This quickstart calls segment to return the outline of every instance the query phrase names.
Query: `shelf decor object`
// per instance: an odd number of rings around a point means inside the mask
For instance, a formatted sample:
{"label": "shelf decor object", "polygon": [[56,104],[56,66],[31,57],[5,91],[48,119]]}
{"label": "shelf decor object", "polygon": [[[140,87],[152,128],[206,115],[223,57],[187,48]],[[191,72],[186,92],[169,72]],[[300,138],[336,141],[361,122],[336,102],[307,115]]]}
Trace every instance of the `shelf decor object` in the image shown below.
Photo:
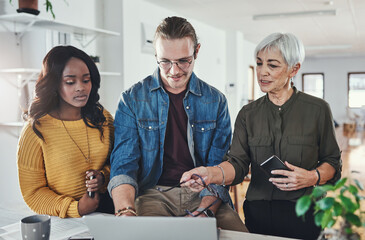
{"label": "shelf decor object", "polygon": [[[38,0],[18,0],[18,4],[19,8],[17,10],[18,13],[27,13],[35,15],[37,15],[41,12],[38,9]],[[45,4],[46,8],[47,13],[49,10],[52,15],[53,19],[55,19],[55,15],[53,11],[53,7],[52,3],[48,0],[46,0]],[[10,3],[12,3],[12,0],[9,0]]]}

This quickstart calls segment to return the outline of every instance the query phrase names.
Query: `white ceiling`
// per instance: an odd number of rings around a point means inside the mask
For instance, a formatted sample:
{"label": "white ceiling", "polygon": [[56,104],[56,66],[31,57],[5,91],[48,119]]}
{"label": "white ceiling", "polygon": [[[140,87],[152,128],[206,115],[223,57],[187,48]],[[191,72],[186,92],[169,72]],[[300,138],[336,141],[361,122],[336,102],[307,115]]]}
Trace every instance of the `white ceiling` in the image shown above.
{"label": "white ceiling", "polygon": [[[226,30],[236,30],[241,31],[244,35],[245,39],[256,44],[266,36],[271,33],[276,32],[290,32],[298,36],[303,42],[306,48],[306,53],[307,57],[328,57],[332,56],[336,57],[351,56],[365,56],[365,0],[145,0],[149,2],[171,10],[183,15]],[[254,20],[252,15],[310,11],[317,11],[320,10],[336,10],[336,16],[296,17],[268,20]]]}

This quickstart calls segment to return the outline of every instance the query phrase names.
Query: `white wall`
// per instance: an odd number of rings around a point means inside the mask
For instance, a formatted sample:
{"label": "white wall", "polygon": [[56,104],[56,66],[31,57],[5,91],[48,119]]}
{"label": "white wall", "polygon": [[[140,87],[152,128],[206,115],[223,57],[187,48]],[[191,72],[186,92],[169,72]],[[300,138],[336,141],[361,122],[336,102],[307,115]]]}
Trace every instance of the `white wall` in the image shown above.
{"label": "white wall", "polygon": [[[201,47],[198,56],[194,71],[200,78],[227,95],[229,107],[233,123],[237,113],[241,107],[243,102],[247,101],[247,92],[248,90],[246,86],[248,65],[254,65],[253,53],[254,45],[246,41],[241,33],[216,28],[191,18],[187,18],[195,28]],[[121,30],[123,38],[119,43],[114,42],[113,47],[118,51],[108,50],[108,58],[112,62],[119,61],[119,54],[122,54],[122,80],[123,84],[122,89],[115,88],[109,90],[107,95],[118,96],[121,91],[125,90],[144,78],[153,73],[157,66],[153,50],[149,53],[142,49],[142,37],[141,24],[149,28],[148,33],[153,33],[160,22],[167,16],[176,16],[187,17],[182,14],[139,0],[126,0],[122,1],[114,0],[107,0],[104,4],[109,13],[105,16],[105,23],[104,27],[108,29],[112,27],[115,22],[122,22],[122,26]],[[119,6],[122,7],[122,14],[115,14]],[[109,105],[112,109],[116,109],[116,101]],[[229,83],[233,83],[234,87],[229,88]]]}
{"label": "white wall", "polygon": [[[176,15],[184,17],[183,15],[140,0],[124,0],[122,5],[123,9],[123,14],[122,18],[123,26],[123,64],[124,68],[123,70],[124,90],[151,74],[152,74],[157,67],[156,60],[153,53],[146,53],[142,51],[141,23],[146,23],[153,28],[153,32],[159,23],[166,17]],[[223,80],[225,75],[225,32],[221,30],[200,22],[193,19],[189,19],[196,31],[200,42],[202,46],[200,50],[194,70],[198,76],[210,84],[218,88],[223,92],[225,85]],[[106,4],[110,4],[115,1],[107,1]]]}
{"label": "white wall", "polygon": [[307,58],[304,62],[300,72],[298,72],[296,80],[296,86],[301,90],[302,73],[324,73],[324,98],[329,104],[331,108],[334,119],[340,123],[348,119],[347,118],[346,112],[348,100],[348,72],[365,72],[365,57],[345,57],[343,58]]}
{"label": "white wall", "polygon": [[255,60],[253,54],[255,46],[251,43],[245,40],[243,34],[239,32],[231,30],[226,30],[226,71],[225,90],[224,92],[228,100],[229,108],[233,127],[238,113],[242,106],[248,103],[248,94],[250,90],[247,83],[248,79],[248,72],[249,66],[255,66]]}
{"label": "white wall", "polygon": [[[14,34],[6,31],[4,27],[0,24],[0,69],[13,68],[41,68],[43,58],[55,41],[52,37],[55,32],[43,29],[34,29],[25,33],[19,45],[17,45],[16,39]],[[18,127],[6,127],[0,126],[0,193],[0,206],[5,206],[9,207],[23,202],[19,188],[16,164],[16,158],[17,142],[21,129]],[[84,26],[95,27],[96,19],[94,13],[96,12],[95,1],[85,0],[67,1],[68,5],[63,1],[53,1],[57,21]],[[19,99],[17,85],[18,76],[15,74],[0,74],[0,122],[14,122],[20,120]],[[8,0],[0,2],[1,10],[1,14],[16,14],[17,4],[18,1],[13,1],[14,6],[10,5]],[[52,19],[51,15],[45,12],[43,4],[45,0],[39,0],[39,4],[40,16],[45,18]],[[84,49],[89,55],[97,53],[96,42]],[[80,44],[73,39],[71,44],[80,48]],[[21,75],[21,79],[26,78],[26,75]],[[15,25],[9,24],[11,30]]]}
{"label": "white wall", "polygon": [[[120,37],[98,37],[96,41],[83,50],[91,55],[100,55],[100,71],[122,72],[120,77],[102,77],[101,88],[101,103],[114,115],[120,93],[145,77],[153,73],[157,66],[154,54],[142,50],[142,40],[141,23],[148,23],[154,33],[156,27],[165,17],[175,15],[184,17],[186,16],[140,0],[106,0],[102,1],[94,0],[74,0],[68,1],[68,5],[63,1],[53,1],[57,21],[88,27],[102,28],[122,33]],[[254,65],[253,53],[254,45],[246,41],[241,33],[217,28],[193,19],[188,18],[196,30],[201,46],[194,70],[197,76],[226,94],[233,124],[240,107],[247,101],[247,70],[249,65]],[[9,68],[41,68],[41,63],[45,55],[57,42],[55,38],[55,32],[43,29],[33,29],[25,34],[20,45],[16,45],[14,34],[6,32],[0,25],[0,44],[1,48],[0,69]],[[16,156],[17,140],[21,129],[14,127],[0,127],[0,181],[8,184],[1,184],[0,191],[8,193],[0,195],[0,204],[22,201],[18,185],[16,163]],[[16,76],[0,74],[0,112],[5,113],[0,116],[0,122],[19,121],[18,98],[18,91],[16,87]],[[6,6],[1,9],[1,14],[15,14],[17,1],[13,1],[15,6],[11,6],[7,0],[0,0],[0,6]],[[39,0],[39,7],[41,12],[40,16],[51,19],[51,15],[45,12],[43,5],[45,0]],[[80,44],[71,36],[71,44],[82,49]],[[231,82],[235,87],[228,87]]]}

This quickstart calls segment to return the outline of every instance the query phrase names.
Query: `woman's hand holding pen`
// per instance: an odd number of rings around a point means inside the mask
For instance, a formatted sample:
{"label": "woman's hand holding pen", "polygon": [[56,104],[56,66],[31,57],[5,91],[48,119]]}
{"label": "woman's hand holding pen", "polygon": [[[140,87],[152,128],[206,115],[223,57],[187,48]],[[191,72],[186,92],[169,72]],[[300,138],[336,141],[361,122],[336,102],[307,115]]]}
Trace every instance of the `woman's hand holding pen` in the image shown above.
{"label": "woman's hand holding pen", "polygon": [[96,170],[90,170],[86,171],[86,182],[87,193],[85,193],[79,201],[78,208],[79,214],[82,216],[89,213],[93,212],[98,208],[100,199],[98,191],[100,190],[103,185],[105,180],[103,175],[100,171]]}
{"label": "woman's hand holding pen", "polygon": [[100,190],[104,184],[105,179],[104,178],[103,174],[100,171],[96,170],[90,170],[86,172],[86,187],[88,192],[95,192]]}
{"label": "woman's hand holding pen", "polygon": [[96,192],[93,198],[89,197],[88,193],[85,193],[79,201],[78,206],[78,211],[80,216],[82,216],[93,212],[98,208],[100,199],[99,197],[99,193],[97,192]]}

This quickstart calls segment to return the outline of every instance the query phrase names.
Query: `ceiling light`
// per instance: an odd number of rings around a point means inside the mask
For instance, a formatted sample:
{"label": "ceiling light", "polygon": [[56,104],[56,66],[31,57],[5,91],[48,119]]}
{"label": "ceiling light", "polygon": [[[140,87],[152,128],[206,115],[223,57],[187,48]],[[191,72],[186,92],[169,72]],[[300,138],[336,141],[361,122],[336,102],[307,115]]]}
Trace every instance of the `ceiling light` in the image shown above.
{"label": "ceiling light", "polygon": [[293,12],[279,13],[271,14],[267,14],[253,15],[253,20],[264,20],[277,19],[295,17],[309,17],[328,16],[335,16],[336,14],[336,10],[320,10],[316,11],[311,11]]}

